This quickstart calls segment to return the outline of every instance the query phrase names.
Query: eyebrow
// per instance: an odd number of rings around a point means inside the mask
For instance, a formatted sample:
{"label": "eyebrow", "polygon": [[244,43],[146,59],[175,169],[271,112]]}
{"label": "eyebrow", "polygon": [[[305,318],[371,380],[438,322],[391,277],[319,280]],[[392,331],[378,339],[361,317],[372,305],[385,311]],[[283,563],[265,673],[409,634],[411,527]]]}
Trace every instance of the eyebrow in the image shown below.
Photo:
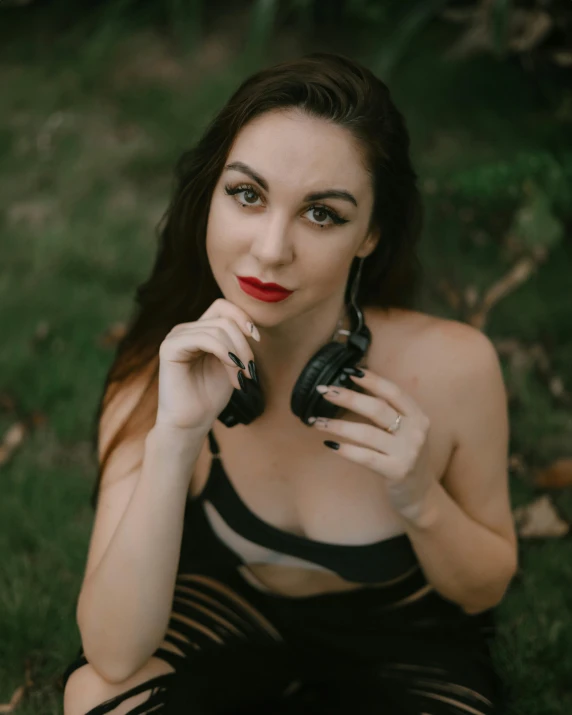
{"label": "eyebrow", "polygon": [[[304,198],[305,203],[326,198],[336,198],[348,201],[357,207],[358,205],[354,196],[349,192],[345,190],[331,189],[324,190],[307,194]],[[228,170],[236,170],[248,175],[251,179],[257,183],[265,190],[269,190],[268,182],[247,165],[242,162],[232,162],[224,167]]]}

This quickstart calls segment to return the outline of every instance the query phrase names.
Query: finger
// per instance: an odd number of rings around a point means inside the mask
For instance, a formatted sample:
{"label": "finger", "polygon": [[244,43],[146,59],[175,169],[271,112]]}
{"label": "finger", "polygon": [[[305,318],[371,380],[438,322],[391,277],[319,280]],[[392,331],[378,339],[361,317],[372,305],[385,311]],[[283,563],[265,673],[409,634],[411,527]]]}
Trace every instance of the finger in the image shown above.
{"label": "finger", "polygon": [[230,381],[237,390],[242,389],[238,380],[238,370],[236,365],[229,356],[229,340],[226,333],[215,326],[211,326],[204,329],[196,330],[189,328],[185,331],[181,331],[162,344],[160,350],[160,358],[171,362],[182,363],[187,363],[191,360],[197,359],[199,353],[208,353],[216,356],[226,368]]}
{"label": "finger", "polygon": [[358,414],[368,418],[375,425],[385,430],[394,423],[397,415],[396,409],[387,403],[384,399],[337,386],[331,388],[322,396],[328,400]]}
{"label": "finger", "polygon": [[396,450],[395,440],[394,436],[382,429],[374,425],[367,424],[345,420],[322,418],[314,422],[314,427],[318,430],[344,439],[349,440],[359,446],[377,450],[385,454],[389,454]]}
{"label": "finger", "polygon": [[[199,319],[201,320],[224,317],[230,317],[243,329],[248,336],[260,341],[260,336],[252,319],[245,311],[233,303],[223,298],[217,298]],[[253,326],[253,332],[251,331],[249,323]]]}
{"label": "finger", "polygon": [[[226,346],[226,358],[224,362],[244,371],[245,377],[252,379],[247,367],[250,360],[254,361],[254,355],[245,335],[246,329],[243,330],[232,318],[226,317],[219,318],[178,325],[172,332],[173,336],[186,335],[190,334],[195,335],[199,332],[207,332],[214,336]],[[235,363],[227,354],[231,351],[242,363],[245,367],[244,369]]]}
{"label": "finger", "polygon": [[[350,375],[351,379],[377,397],[383,398],[396,412],[409,417],[416,415],[420,410],[416,402],[395,383],[382,377],[371,371],[362,368],[364,373],[362,379],[356,376]],[[395,415],[393,415],[392,422],[395,418]]]}
{"label": "finger", "polygon": [[[352,444],[341,442],[337,440],[339,447],[331,450],[342,457],[367,468],[391,481],[395,482],[403,479],[402,470],[398,459],[391,455],[384,454],[375,450]],[[324,449],[329,449],[326,445]]]}

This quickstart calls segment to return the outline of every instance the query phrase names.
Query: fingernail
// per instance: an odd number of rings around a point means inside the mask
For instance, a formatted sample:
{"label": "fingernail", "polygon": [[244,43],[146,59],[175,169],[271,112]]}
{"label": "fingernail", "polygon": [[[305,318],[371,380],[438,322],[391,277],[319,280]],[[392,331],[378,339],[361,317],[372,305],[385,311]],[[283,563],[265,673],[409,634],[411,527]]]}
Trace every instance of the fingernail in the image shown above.
{"label": "fingernail", "polygon": [[240,385],[242,391],[247,395],[249,391],[247,381],[242,372],[238,370],[237,378]]}
{"label": "fingernail", "polygon": [[325,440],[323,443],[328,447],[335,450],[338,450],[340,446],[341,445],[337,442],[329,440]]}
{"label": "fingernail", "polygon": [[250,360],[248,364],[248,368],[251,378],[255,381],[258,386],[259,384],[259,380],[257,375],[256,368],[255,364],[253,360]]}
{"label": "fingernail", "polygon": [[242,362],[234,353],[230,352],[228,352],[229,357],[231,358],[236,365],[242,369],[245,369],[245,365]]}
{"label": "fingernail", "polygon": [[365,374],[361,369],[353,367],[344,367],[343,370],[344,373],[358,377],[362,377],[366,375]]}
{"label": "fingernail", "polygon": [[254,339],[255,339],[260,342],[260,335],[258,330],[251,321],[247,321],[247,326],[250,332]]}

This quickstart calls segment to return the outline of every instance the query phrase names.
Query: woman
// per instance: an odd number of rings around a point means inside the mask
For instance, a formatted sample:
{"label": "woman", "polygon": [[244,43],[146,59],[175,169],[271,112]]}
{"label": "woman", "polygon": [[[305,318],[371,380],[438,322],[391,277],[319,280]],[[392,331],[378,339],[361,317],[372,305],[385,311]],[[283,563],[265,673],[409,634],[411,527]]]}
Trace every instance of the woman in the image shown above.
{"label": "woman", "polygon": [[[64,715],[111,713],[299,713],[484,714],[504,712],[503,687],[491,661],[492,609],[501,600],[517,567],[516,544],[507,483],[507,410],[502,375],[491,341],[472,327],[415,311],[419,275],[415,249],[421,230],[421,205],[404,122],[384,84],[366,69],[344,57],[318,53],[262,71],[244,82],[178,167],[178,186],[163,224],[159,252],[150,278],[138,291],[139,309],[110,369],[98,415],[99,476],[93,497],[96,514],[77,613],[83,648],[65,673]],[[253,279],[280,287],[251,287]]]}

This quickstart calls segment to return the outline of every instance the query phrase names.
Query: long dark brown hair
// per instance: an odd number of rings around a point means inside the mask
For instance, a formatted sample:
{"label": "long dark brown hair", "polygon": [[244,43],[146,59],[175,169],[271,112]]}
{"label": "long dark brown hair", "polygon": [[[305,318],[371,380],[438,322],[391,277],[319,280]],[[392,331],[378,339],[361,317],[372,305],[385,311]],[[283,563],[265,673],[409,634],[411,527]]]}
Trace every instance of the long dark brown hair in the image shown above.
{"label": "long dark brown hair", "polygon": [[[325,119],[348,129],[357,140],[372,179],[374,198],[370,228],[380,228],[381,238],[375,250],[364,261],[357,299],[360,306],[413,308],[419,296],[421,273],[416,248],[422,229],[423,211],[417,180],[409,155],[409,137],[403,117],[393,103],[387,86],[365,67],[347,57],[328,53],[313,53],[298,59],[285,62],[256,73],[243,82],[216,116],[195,146],[184,153],[176,165],[174,194],[158,228],[158,249],[150,277],[137,288],[135,309],[107,376],[95,418],[93,442],[97,451],[100,418],[108,403],[125,382],[143,374],[148,376],[147,387],[137,405],[127,416],[102,455],[90,504],[95,508],[102,474],[111,453],[123,439],[152,428],[157,407],[158,355],[160,345],[175,324],[197,320],[222,293],[214,279],[206,253],[206,232],[210,201],[235,138],[242,128],[257,116],[272,110],[297,108],[311,116]],[[350,287],[357,265],[354,260],[348,281]]]}

